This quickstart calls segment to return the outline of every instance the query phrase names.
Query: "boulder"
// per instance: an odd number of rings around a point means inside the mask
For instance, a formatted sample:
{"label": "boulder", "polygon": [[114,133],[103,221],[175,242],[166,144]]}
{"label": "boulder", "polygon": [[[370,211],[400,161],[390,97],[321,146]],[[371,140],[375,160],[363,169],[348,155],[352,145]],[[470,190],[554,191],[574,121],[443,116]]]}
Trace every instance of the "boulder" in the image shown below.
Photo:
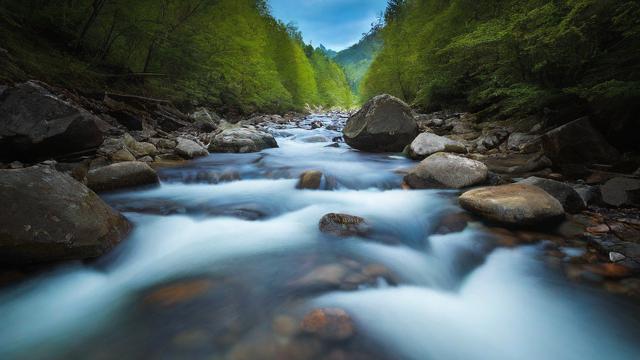
{"label": "boulder", "polygon": [[155,185],[159,184],[159,178],[156,172],[146,163],[138,161],[132,161],[113,164],[89,171],[87,178],[89,188],[97,192],[110,191],[126,188],[148,185]]}
{"label": "boulder", "polygon": [[407,174],[404,179],[406,183],[410,187],[415,189],[438,188],[450,188],[459,189],[483,183],[488,179],[488,169],[482,162],[447,153],[437,153],[424,160]]}
{"label": "boulder", "polygon": [[521,151],[527,153],[539,151],[540,138],[538,135],[534,135],[525,133],[511,133],[507,141],[507,149],[514,151]]}
{"label": "boulder", "polygon": [[625,177],[615,177],[615,178],[608,180],[604,185],[600,186],[600,189],[602,200],[607,205],[616,207],[625,206],[640,206],[640,179]]}
{"label": "boulder", "polygon": [[489,220],[510,225],[533,225],[562,219],[564,215],[564,210],[561,203],[557,199],[538,187],[524,184],[510,184],[501,186],[478,188],[464,193],[459,199],[460,205],[467,210]]}
{"label": "boulder", "polygon": [[182,157],[186,159],[195,159],[193,158],[208,156],[209,154],[208,150],[202,145],[192,140],[185,138],[177,138],[177,145],[175,149],[176,153]]}
{"label": "boulder", "polygon": [[209,146],[209,151],[216,153],[249,153],[261,151],[265,149],[279,147],[274,137],[269,133],[250,128],[232,128],[223,131],[214,136]]}
{"label": "boulder", "polygon": [[129,233],[130,225],[126,219],[107,205],[92,191],[76,180],[47,166],[38,166],[17,170],[0,170],[0,248],[0,265],[15,265],[92,258],[100,256],[118,244]]}
{"label": "boulder", "polygon": [[349,118],[343,132],[346,143],[355,149],[373,152],[400,152],[418,136],[418,128],[409,106],[402,101],[390,95],[379,95],[368,101],[359,111]]}
{"label": "boulder", "polygon": [[440,136],[430,133],[423,133],[417,136],[409,146],[407,151],[409,156],[414,159],[423,159],[431,155],[439,152],[458,153],[467,153],[467,149],[462,143]]}
{"label": "boulder", "polygon": [[26,160],[30,161],[77,153],[93,151],[99,147],[103,141],[103,134],[100,129],[101,120],[77,105],[62,99],[52,93],[36,82],[30,81],[5,90],[0,98],[0,161]]}
{"label": "boulder", "polygon": [[540,188],[548,193],[559,201],[567,212],[574,213],[580,212],[586,208],[586,204],[580,195],[575,190],[572,186],[558,181],[536,177],[530,177],[520,181],[517,183],[535,186]]}
{"label": "boulder", "polygon": [[137,158],[148,156],[153,156],[157,155],[158,151],[155,145],[145,142],[139,142],[130,135],[125,133],[123,140],[125,145],[133,155]]}
{"label": "boulder", "polygon": [[333,341],[343,341],[352,337],[356,331],[352,320],[346,311],[338,308],[322,308],[313,310],[305,316],[301,323],[301,330],[306,333],[316,336],[324,340]]}
{"label": "boulder", "polygon": [[322,171],[316,171],[310,170],[312,171],[306,171],[301,174],[298,183],[296,187],[298,189],[317,190],[321,188],[323,175]]}
{"label": "boulder", "polygon": [[200,108],[190,116],[193,121],[193,125],[200,130],[206,132],[210,132],[216,130],[221,122],[221,118],[215,113],[211,112],[204,108]]}
{"label": "boulder", "polygon": [[365,219],[355,216],[344,214],[331,213],[322,217],[319,223],[319,228],[321,232],[331,235],[340,237],[359,236],[363,236],[367,234],[370,229],[368,224]]}
{"label": "boulder", "polygon": [[541,139],[545,154],[552,160],[555,165],[576,163],[577,164],[606,163],[614,163],[620,156],[619,152],[607,142],[603,135],[596,130],[591,124],[590,119],[585,117],[576,120],[552,130],[543,135]]}

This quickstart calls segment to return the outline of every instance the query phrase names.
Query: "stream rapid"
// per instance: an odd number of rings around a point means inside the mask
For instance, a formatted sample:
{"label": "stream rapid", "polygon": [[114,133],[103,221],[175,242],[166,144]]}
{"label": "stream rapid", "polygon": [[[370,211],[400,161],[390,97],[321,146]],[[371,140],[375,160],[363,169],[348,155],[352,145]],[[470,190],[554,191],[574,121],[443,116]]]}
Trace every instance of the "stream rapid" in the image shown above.
{"label": "stream rapid", "polygon": [[[67,264],[0,291],[0,359],[282,359],[331,358],[427,359],[548,360],[595,359],[640,360],[640,315],[637,304],[570,281],[544,261],[544,243],[512,248],[494,247],[491,233],[474,222],[460,232],[435,234],[442,217],[461,211],[456,202],[456,192],[433,190],[401,190],[402,171],[416,164],[397,154],[364,154],[336,141],[345,119],[337,115],[311,115],[296,125],[270,125],[268,129],[276,138],[280,147],[252,154],[215,154],[180,166],[159,170],[162,181],[160,187],[107,194],[102,197],[136,224],[133,233],[114,252],[96,262]],[[352,317],[357,332],[344,342],[326,342],[296,333],[295,328],[305,313],[317,307],[342,308]],[[335,239],[319,232],[318,221],[327,213],[343,213],[364,217],[372,227],[371,236]],[[297,177],[305,170],[323,171],[325,191],[296,190]]]}

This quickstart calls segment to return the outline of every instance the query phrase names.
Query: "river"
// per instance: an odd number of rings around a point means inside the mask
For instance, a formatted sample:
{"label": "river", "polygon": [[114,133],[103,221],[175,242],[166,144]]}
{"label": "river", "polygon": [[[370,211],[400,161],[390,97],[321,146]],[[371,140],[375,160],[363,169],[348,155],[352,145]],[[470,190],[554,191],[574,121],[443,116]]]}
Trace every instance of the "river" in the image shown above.
{"label": "river", "polygon": [[[345,119],[337,116],[312,115],[298,126],[284,125],[270,127],[280,147],[253,154],[214,154],[181,166],[160,170],[161,187],[104,195],[104,199],[135,223],[135,231],[114,252],[96,262],[67,264],[0,291],[0,359],[416,359],[563,359],[640,359],[640,315],[637,304],[570,281],[545,258],[545,242],[512,248],[496,247],[493,237],[481,224],[471,224],[461,232],[434,234],[442,217],[459,212],[454,191],[402,191],[402,171],[415,163],[395,154],[364,154],[334,142]],[[351,315],[356,331],[347,341],[324,341],[297,333],[297,325],[306,312],[317,307],[341,308]],[[373,226],[370,237],[335,239],[318,231],[319,218],[331,212],[362,216]],[[323,191],[296,190],[297,175],[306,170],[322,170],[326,176]],[[565,249],[567,262],[576,249]]]}

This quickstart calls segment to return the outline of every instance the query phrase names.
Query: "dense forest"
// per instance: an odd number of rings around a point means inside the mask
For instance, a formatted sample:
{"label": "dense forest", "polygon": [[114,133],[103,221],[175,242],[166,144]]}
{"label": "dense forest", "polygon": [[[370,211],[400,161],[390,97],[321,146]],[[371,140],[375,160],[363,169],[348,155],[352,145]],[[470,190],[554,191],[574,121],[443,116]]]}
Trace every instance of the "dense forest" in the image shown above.
{"label": "dense forest", "polygon": [[621,146],[637,146],[637,139],[629,135],[637,131],[637,115],[640,111],[640,2],[633,0],[415,0],[391,0],[385,14],[385,25],[381,32],[385,44],[362,83],[362,97],[366,99],[381,93],[393,94],[426,111],[455,107],[464,107],[485,117],[508,119],[543,113],[552,121],[569,121],[589,112],[597,119],[612,140]]}
{"label": "dense forest", "polygon": [[321,51],[304,44],[301,35],[293,25],[286,25],[271,16],[265,0],[144,0],[135,2],[118,0],[24,1],[0,0],[0,41],[9,55],[0,56],[0,78],[6,81],[19,81],[35,77],[58,85],[89,90],[108,88],[169,98],[180,104],[210,106],[225,111],[248,113],[257,111],[276,112],[301,109],[306,105],[337,106],[346,107],[352,104],[351,92],[342,69]]}

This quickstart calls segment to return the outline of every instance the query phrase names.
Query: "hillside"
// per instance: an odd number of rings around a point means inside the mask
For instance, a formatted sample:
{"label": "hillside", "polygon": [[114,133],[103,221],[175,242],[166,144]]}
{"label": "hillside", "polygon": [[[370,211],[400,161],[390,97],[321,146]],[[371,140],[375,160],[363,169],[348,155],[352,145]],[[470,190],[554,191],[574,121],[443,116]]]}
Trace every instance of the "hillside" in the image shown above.
{"label": "hillside", "polygon": [[[13,82],[35,78],[55,85],[92,92],[110,89],[167,98],[185,106],[202,105],[233,113],[278,112],[303,109],[306,104],[349,107],[352,100],[346,79],[340,68],[321,52],[307,52],[301,34],[271,16],[266,2],[259,0],[216,0],[158,1],[144,0],[131,3],[112,0],[61,2],[30,1],[0,1],[1,25],[0,42],[5,50],[0,56],[0,81]],[[320,79],[333,79],[329,83],[317,84]]]}
{"label": "hillside", "polygon": [[355,94],[359,93],[359,87],[361,82],[372,63],[375,57],[382,46],[382,39],[378,30],[374,29],[375,30],[367,34],[356,44],[340,52],[335,56],[334,60],[342,66],[352,89]]}

